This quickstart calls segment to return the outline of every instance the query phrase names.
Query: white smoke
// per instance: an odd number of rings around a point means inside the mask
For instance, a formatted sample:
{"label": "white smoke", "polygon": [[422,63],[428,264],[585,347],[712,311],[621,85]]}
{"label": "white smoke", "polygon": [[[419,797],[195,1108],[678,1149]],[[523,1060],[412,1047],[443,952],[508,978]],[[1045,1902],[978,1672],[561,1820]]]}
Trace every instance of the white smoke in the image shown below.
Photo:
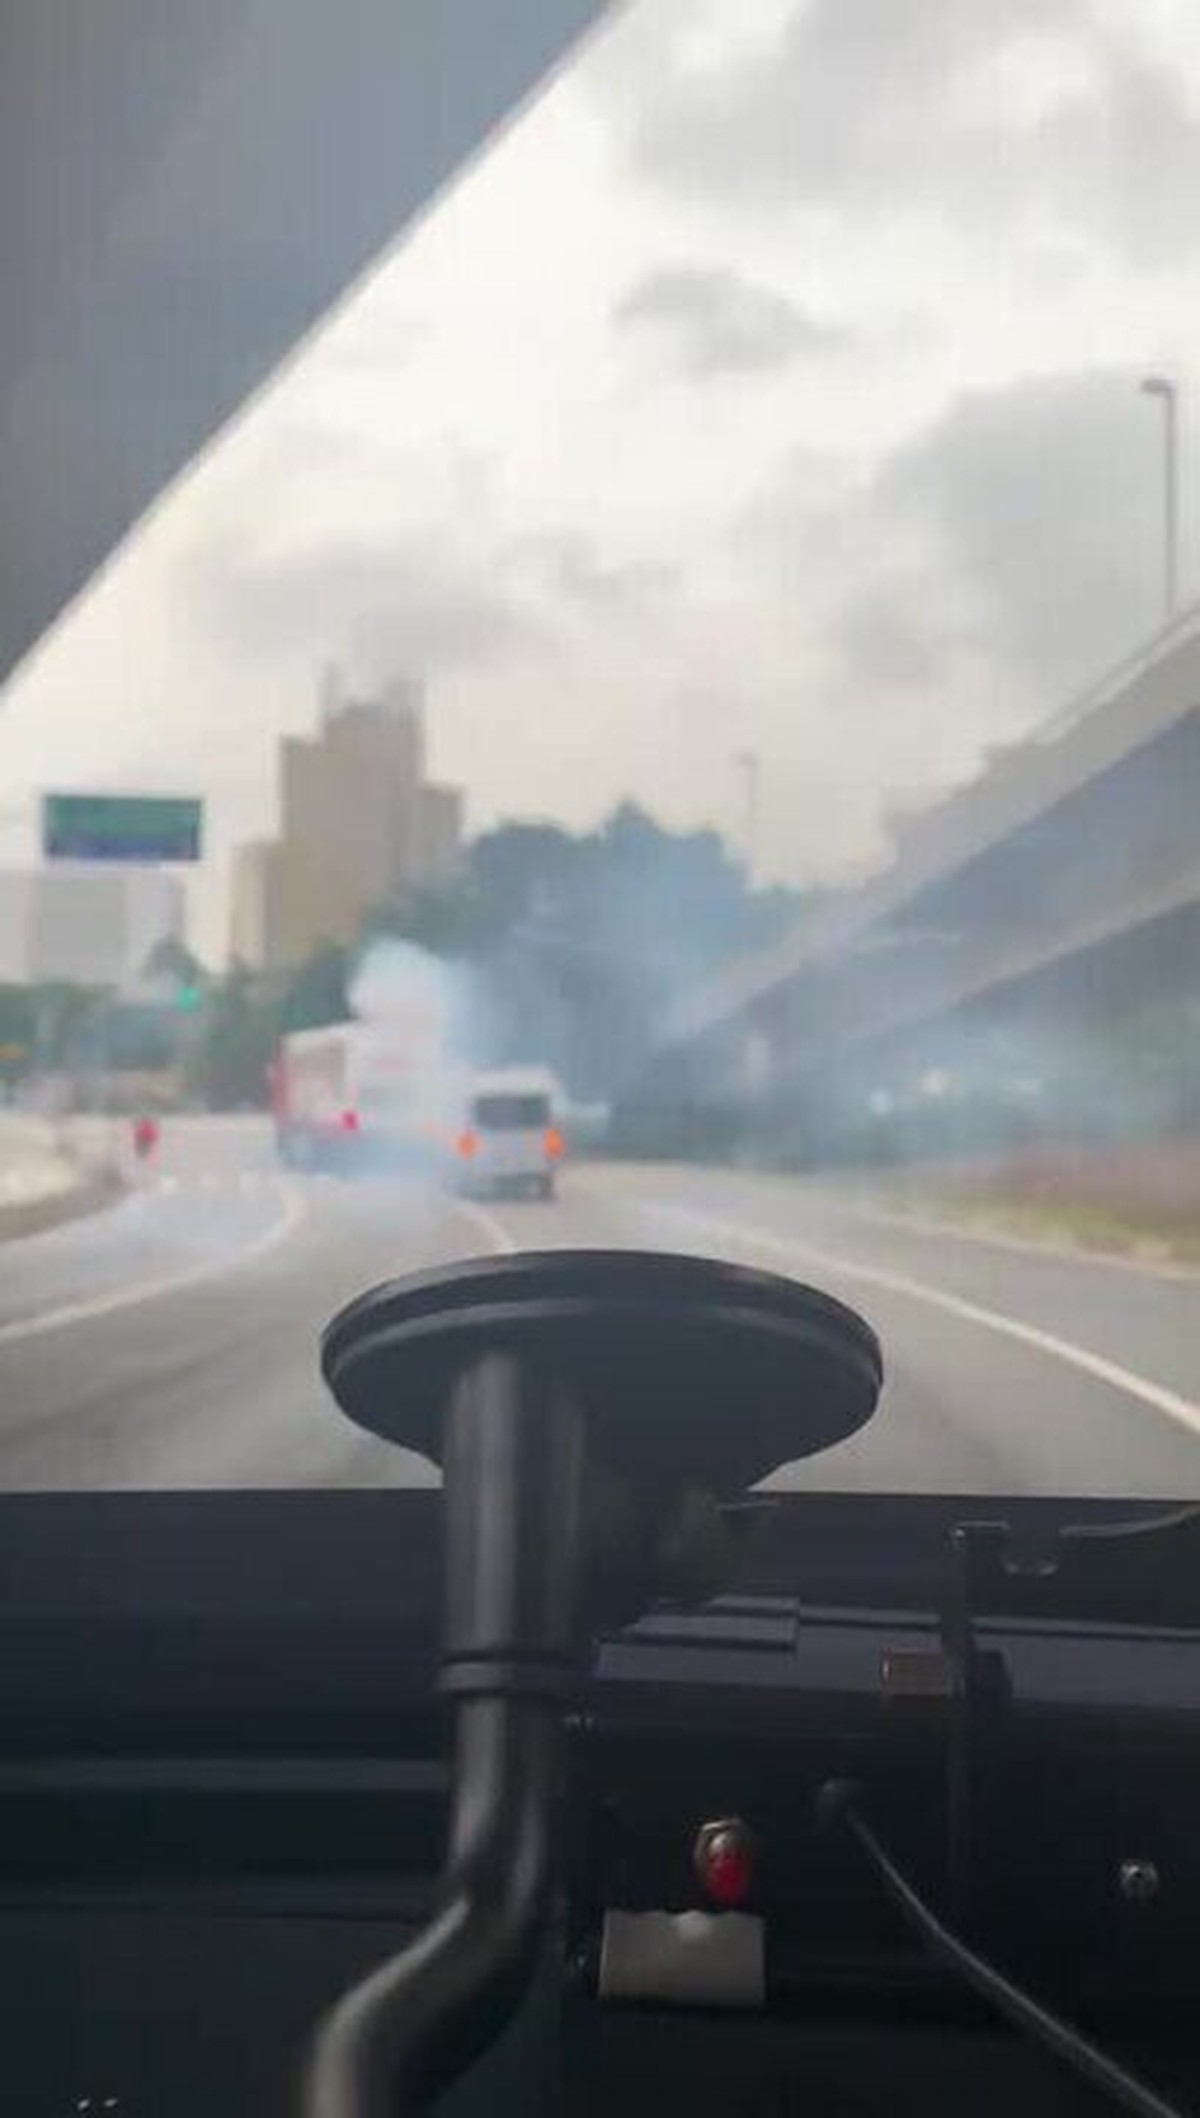
{"label": "white smoke", "polygon": [[429,1086],[461,1089],[464,1076],[492,1058],[491,1010],[484,981],[469,965],[438,957],[414,942],[395,937],[378,935],[365,945],[348,982],[347,995],[354,1015],[389,1039],[408,1040],[425,1054],[423,1064]]}
{"label": "white smoke", "polygon": [[354,1013],[362,1020],[385,1024],[427,1017],[448,1027],[454,1010],[453,976],[445,962],[413,943],[387,936],[369,941],[359,958],[348,985],[348,997]]}

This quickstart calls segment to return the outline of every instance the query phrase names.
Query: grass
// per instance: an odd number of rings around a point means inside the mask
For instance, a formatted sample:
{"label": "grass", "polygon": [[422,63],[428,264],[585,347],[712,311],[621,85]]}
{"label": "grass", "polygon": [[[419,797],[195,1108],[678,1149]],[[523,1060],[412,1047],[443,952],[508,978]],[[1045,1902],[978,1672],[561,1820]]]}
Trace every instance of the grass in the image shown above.
{"label": "grass", "polygon": [[1156,1216],[1101,1206],[1057,1194],[1051,1199],[1014,1199],[1001,1193],[940,1189],[935,1185],[900,1183],[882,1187],[875,1195],[895,1211],[942,1220],[982,1234],[1002,1234],[1052,1247],[1063,1247],[1156,1263],[1200,1264],[1200,1204],[1193,1215]]}

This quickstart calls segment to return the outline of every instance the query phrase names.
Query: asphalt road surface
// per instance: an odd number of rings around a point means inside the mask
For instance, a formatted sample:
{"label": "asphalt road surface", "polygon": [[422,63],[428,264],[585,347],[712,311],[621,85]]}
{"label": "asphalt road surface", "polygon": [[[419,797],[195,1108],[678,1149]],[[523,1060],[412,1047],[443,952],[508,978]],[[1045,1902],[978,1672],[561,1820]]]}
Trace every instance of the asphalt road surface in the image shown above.
{"label": "asphalt road surface", "polygon": [[54,1231],[0,1245],[0,1486],[15,1489],[431,1482],[424,1462],[360,1434],[338,1415],[316,1372],[316,1335],[335,1307],[370,1283],[407,1268],[497,1248],[589,1244],[647,1246],[738,1257],[823,1285],[866,1313],[883,1339],[887,1369],[884,1398],[871,1428],[816,1461],[782,1470],[778,1483],[835,1489],[1084,1494],[1193,1499],[1200,1495],[1200,1281],[1184,1273],[1033,1254],[1011,1244],[915,1231],[870,1218],[793,1180],[722,1172],[581,1165],[567,1173],[557,1203],[467,1203],[391,1181],[304,1180],[281,1174],[260,1120],[168,1121],[159,1164],[121,1203]]}

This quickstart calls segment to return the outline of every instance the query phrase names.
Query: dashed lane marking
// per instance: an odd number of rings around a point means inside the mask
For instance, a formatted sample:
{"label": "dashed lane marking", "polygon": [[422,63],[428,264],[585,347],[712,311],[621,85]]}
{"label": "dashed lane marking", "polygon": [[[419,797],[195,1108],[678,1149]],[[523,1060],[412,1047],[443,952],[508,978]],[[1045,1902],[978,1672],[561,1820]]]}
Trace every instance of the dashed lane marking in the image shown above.
{"label": "dashed lane marking", "polygon": [[474,1223],[487,1238],[491,1249],[503,1253],[516,1251],[520,1246],[500,1221],[493,1215],[473,1201],[457,1199],[453,1203],[455,1211]]}

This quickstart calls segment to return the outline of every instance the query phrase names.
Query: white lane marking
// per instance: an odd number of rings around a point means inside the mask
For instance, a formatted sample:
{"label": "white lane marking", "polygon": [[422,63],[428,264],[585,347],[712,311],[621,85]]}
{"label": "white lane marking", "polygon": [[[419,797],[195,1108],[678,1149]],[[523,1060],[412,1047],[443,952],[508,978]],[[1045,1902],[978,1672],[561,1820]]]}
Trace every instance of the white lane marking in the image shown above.
{"label": "white lane marking", "polygon": [[651,1212],[708,1231],[721,1240],[764,1250],[935,1308],[960,1320],[977,1324],[1061,1361],[1155,1409],[1194,1434],[1200,1435],[1200,1405],[1064,1338],[911,1277],[856,1261],[791,1238],[781,1238],[748,1225],[699,1214],[677,1207],[655,1204]]}
{"label": "white lane marking", "polygon": [[267,1252],[286,1240],[308,1215],[308,1202],[298,1188],[280,1187],[282,1210],[266,1229],[244,1246],[176,1273],[127,1284],[104,1293],[0,1325],[0,1347],[77,1322],[98,1318],[224,1275]]}
{"label": "white lane marking", "polygon": [[473,1222],[486,1236],[492,1249],[501,1252],[515,1252],[520,1246],[497,1218],[474,1202],[459,1198],[452,1201],[454,1210]]}

